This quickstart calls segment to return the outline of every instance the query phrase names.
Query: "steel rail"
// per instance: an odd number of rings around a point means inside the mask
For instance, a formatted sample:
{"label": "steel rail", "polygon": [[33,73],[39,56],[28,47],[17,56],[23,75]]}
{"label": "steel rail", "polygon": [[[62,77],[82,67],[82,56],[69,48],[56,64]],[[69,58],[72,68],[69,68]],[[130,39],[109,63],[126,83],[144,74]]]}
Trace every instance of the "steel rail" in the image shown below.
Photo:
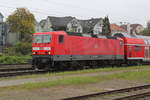
{"label": "steel rail", "polygon": [[4,68],[6,69],[2,68],[4,69],[0,69],[0,72],[4,72],[17,71],[21,71],[30,70],[34,68]]}
{"label": "steel rail", "polygon": [[5,65],[3,66],[8,65],[30,65],[30,63],[21,63],[19,64],[0,64],[0,66],[2,66]]}
{"label": "steel rail", "polygon": [[62,100],[79,100],[91,97],[101,96],[113,94],[126,92],[137,91],[137,90],[150,88],[150,85],[142,85],[144,86],[139,86],[128,88],[121,89],[117,90],[110,91],[95,93],[86,95],[73,97],[61,99]]}
{"label": "steel rail", "polygon": [[123,97],[115,99],[113,100],[135,100],[141,98],[143,98],[150,97],[150,92],[144,92],[146,93],[142,93],[134,95]]}
{"label": "steel rail", "polygon": [[3,69],[10,69],[14,68],[12,69],[17,68],[29,68],[30,67],[31,69],[32,65],[30,64],[0,64],[0,70]]}
{"label": "steel rail", "polygon": [[4,72],[0,73],[0,78],[5,77],[11,77],[25,75],[37,74],[41,74],[48,73],[48,71],[46,70],[37,70],[39,71],[33,70],[27,70],[23,71],[18,71]]}
{"label": "steel rail", "polygon": [[33,70],[32,66],[29,64],[12,64],[14,65],[6,64],[0,64],[0,75],[2,73],[9,72],[7,73],[15,71],[13,72],[17,71],[15,72],[20,71],[24,71]]}

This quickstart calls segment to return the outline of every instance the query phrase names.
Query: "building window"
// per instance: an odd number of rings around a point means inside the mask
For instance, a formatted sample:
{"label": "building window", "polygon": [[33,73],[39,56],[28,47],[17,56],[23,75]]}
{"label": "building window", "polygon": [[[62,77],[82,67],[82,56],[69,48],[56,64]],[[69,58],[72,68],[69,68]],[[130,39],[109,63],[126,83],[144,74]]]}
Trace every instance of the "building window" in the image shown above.
{"label": "building window", "polygon": [[80,29],[78,29],[79,34],[80,33]]}

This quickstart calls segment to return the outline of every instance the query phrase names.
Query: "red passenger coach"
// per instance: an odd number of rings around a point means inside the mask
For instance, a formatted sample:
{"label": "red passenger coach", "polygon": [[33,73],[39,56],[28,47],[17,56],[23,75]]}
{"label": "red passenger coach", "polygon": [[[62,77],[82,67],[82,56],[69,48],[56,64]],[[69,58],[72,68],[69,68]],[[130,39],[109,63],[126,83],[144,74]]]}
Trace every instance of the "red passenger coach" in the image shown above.
{"label": "red passenger coach", "polygon": [[124,59],[124,46],[123,39],[114,37],[109,37],[96,35],[92,35],[77,33],[72,33],[61,31],[54,31],[56,32],[52,32],[34,33],[33,36],[32,50],[33,58],[33,66],[37,68],[43,68],[47,67],[50,68],[54,69],[53,68],[57,69],[59,64],[59,66],[63,66],[64,64],[70,67],[71,66],[80,66],[97,65],[101,65],[105,63],[108,63],[113,64],[119,61],[125,60]]}
{"label": "red passenger coach", "polygon": [[132,59],[138,60],[142,60],[144,56],[144,49],[145,43],[144,45],[144,40],[139,38],[126,38],[128,37],[124,38],[125,48],[125,54],[128,60],[134,60]]}
{"label": "red passenger coach", "polygon": [[149,50],[150,46],[150,38],[146,36],[140,36],[138,35],[132,36],[125,34],[117,33],[119,34],[115,34],[114,36],[121,37],[124,41],[125,59],[127,63],[132,63],[130,62],[135,63],[139,63],[147,61],[150,61],[150,53],[149,55],[150,49]]}
{"label": "red passenger coach", "polygon": [[142,36],[138,35],[137,37],[143,39],[144,41],[144,45],[145,43],[144,48],[144,56],[143,61],[150,62],[150,37],[148,36]]}

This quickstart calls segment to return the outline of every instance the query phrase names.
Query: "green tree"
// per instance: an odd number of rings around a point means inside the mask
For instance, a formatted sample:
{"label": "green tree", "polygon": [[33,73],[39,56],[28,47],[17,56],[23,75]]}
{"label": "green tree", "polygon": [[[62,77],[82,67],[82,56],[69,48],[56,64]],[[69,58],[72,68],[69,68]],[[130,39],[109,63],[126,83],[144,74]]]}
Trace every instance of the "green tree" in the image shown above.
{"label": "green tree", "polygon": [[147,28],[149,28],[150,30],[150,21],[148,21],[147,24]]}
{"label": "green tree", "polygon": [[103,26],[102,31],[103,35],[105,35],[110,36],[111,34],[110,24],[108,16],[107,18],[106,16],[103,20]]}
{"label": "green tree", "polygon": [[143,35],[150,36],[150,22],[148,22],[147,25],[147,27],[141,32]]}
{"label": "green tree", "polygon": [[31,33],[35,32],[35,26],[34,28],[35,24],[35,18],[33,14],[29,12],[29,10],[25,8],[17,8],[16,11],[15,11],[10,15],[8,16],[7,21],[7,22],[9,26],[10,31],[9,29],[9,31],[14,33],[18,33],[20,38],[19,39],[20,41],[29,42],[31,41],[31,38],[32,34]]}

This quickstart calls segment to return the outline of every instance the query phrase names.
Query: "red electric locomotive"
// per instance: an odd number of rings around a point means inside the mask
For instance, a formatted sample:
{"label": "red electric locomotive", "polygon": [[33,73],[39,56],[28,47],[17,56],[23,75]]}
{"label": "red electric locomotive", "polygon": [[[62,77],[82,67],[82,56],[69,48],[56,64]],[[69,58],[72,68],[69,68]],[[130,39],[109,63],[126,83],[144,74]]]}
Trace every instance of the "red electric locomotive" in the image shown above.
{"label": "red electric locomotive", "polygon": [[[92,35],[77,33],[72,33],[61,31],[55,31],[53,32],[34,33],[33,35],[32,52],[33,58],[32,63],[33,67],[40,69],[40,68],[44,68],[59,69],[80,68],[84,66],[100,65],[99,66],[99,67],[104,64],[115,64],[119,62],[121,64],[124,59],[124,52],[124,44],[123,39],[116,37],[110,37],[104,36]],[[63,66],[67,64],[67,68]]]}

